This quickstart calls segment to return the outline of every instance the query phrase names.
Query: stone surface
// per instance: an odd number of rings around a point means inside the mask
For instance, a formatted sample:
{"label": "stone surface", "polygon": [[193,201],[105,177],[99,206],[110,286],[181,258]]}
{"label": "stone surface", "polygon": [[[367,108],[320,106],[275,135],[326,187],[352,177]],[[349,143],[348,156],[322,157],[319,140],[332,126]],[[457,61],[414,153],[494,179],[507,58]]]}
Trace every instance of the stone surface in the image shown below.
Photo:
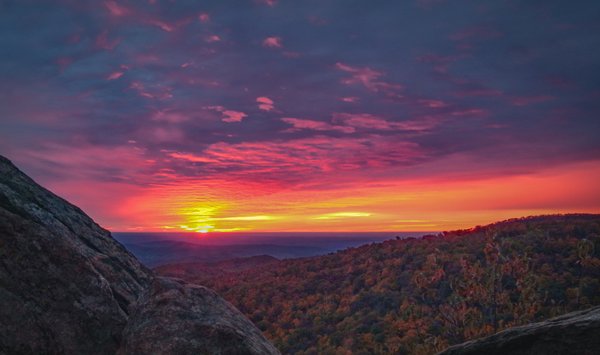
{"label": "stone surface", "polygon": [[[140,296],[148,294],[150,284],[155,291],[158,281],[152,282],[154,275],[111,236],[109,232],[99,226],[79,209],[40,186],[20,171],[8,160],[0,156],[0,354],[111,354],[118,350],[122,342],[122,334],[131,313],[140,314],[135,308]],[[200,300],[188,299],[196,307],[188,311],[190,317],[200,318],[207,312],[215,319],[223,316],[223,324],[244,327],[227,342],[250,344],[247,353],[251,353],[262,341],[264,349],[271,346],[260,334],[256,328],[231,306],[217,308],[225,313],[221,315],[211,311],[221,300],[211,291],[190,291],[190,297],[203,296]],[[215,334],[220,337],[228,335],[206,323],[203,332],[185,333],[209,339]],[[151,313],[145,300],[141,314]],[[176,320],[179,316],[170,317],[161,313],[163,320]],[[184,289],[196,290],[198,286],[186,285]],[[252,339],[242,339],[247,333]],[[160,324],[169,330],[169,324]],[[203,305],[204,298],[211,301]],[[191,345],[195,339],[188,339]]]}
{"label": "stone surface", "polygon": [[522,355],[529,354],[570,354],[591,355],[600,353],[600,307],[595,307],[587,310],[569,313],[549,320],[508,329],[487,337],[452,346],[439,354],[448,355],[487,354],[487,355],[504,354]]}
{"label": "stone surface", "polygon": [[124,332],[123,342],[119,354],[270,354],[279,353],[271,344],[265,341],[257,328],[237,311],[232,305],[222,299],[213,291],[204,287],[187,283],[181,279],[158,277],[153,280],[151,286],[141,299]]}

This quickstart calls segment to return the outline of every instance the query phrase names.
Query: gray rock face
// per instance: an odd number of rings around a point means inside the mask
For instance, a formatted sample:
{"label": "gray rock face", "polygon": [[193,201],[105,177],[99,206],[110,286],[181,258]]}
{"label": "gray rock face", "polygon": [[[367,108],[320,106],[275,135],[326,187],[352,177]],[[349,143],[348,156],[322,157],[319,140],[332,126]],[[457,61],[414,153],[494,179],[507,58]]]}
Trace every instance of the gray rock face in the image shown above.
{"label": "gray rock face", "polygon": [[279,352],[269,343],[264,341],[259,331],[230,304],[222,299],[213,291],[204,287],[187,283],[180,279],[157,277],[153,281],[151,286],[139,301],[139,305],[131,316],[125,329],[123,341],[119,354],[248,354],[276,354]]}
{"label": "gray rock face", "polygon": [[590,309],[571,313],[545,321],[508,329],[487,337],[453,346],[440,353],[446,355],[486,354],[490,355],[511,354],[517,355],[550,354],[570,354],[591,355],[600,353],[600,307],[595,307]]}
{"label": "gray rock face", "polygon": [[[109,232],[99,226],[79,209],[40,186],[16,168],[10,161],[0,156],[0,354],[112,354],[120,348],[123,338],[122,334],[131,313],[140,314],[135,303],[141,295],[146,295],[150,284],[155,291],[157,281],[152,282],[154,275],[112,237]],[[243,342],[253,346],[245,352],[251,353],[258,342],[266,348],[271,346],[260,334],[256,328],[231,306],[221,308],[225,325],[230,319],[241,318],[231,325],[243,327],[238,329],[241,339],[245,335],[250,336]],[[190,317],[200,317],[207,312],[217,320],[218,314],[211,313],[219,298],[211,291],[193,291],[193,295],[215,295],[207,306],[211,311],[205,311],[201,300],[188,300],[196,306],[188,312]],[[193,334],[209,338],[214,334],[224,334],[207,324],[205,333],[197,332]],[[142,314],[150,312],[145,298]],[[240,338],[231,338],[230,343],[236,343]],[[198,287],[189,285],[185,289],[194,289]],[[158,350],[152,353],[166,353]]]}

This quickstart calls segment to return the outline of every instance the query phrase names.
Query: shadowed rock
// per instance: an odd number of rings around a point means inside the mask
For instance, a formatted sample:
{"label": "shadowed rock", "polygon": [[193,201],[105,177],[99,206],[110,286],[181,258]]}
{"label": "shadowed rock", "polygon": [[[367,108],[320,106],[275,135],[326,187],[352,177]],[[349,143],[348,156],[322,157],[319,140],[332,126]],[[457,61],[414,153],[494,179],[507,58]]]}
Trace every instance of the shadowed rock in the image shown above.
{"label": "shadowed rock", "polygon": [[[129,314],[149,314],[148,304],[163,305],[144,298],[141,311],[136,310],[136,302],[141,295],[154,294],[158,286],[167,281],[153,280],[153,274],[117,242],[112,237],[109,232],[98,225],[78,208],[40,186],[20,171],[8,160],[0,156],[0,354],[112,354],[120,348],[123,338],[122,333],[129,319]],[[200,319],[209,314],[213,322],[204,322],[203,330],[184,334],[201,338],[200,342],[233,346],[245,353],[252,353],[256,349],[272,349],[272,347],[243,315],[212,292],[198,286],[179,284],[186,295],[185,301],[195,306],[187,311],[189,318]],[[162,319],[177,319],[180,314],[170,316],[164,313],[176,308],[160,307]],[[229,333],[221,331],[221,325],[230,326]],[[174,334],[169,332],[162,335],[165,339]],[[214,336],[220,337],[212,342],[208,341]],[[160,326],[168,330],[168,323]],[[193,345],[196,339],[187,339]],[[159,349],[155,353],[167,353]]]}
{"label": "shadowed rock", "polygon": [[600,307],[595,307],[587,310],[569,313],[549,320],[508,329],[487,337],[453,346],[440,353],[440,355],[452,355],[483,354],[491,355],[510,354],[516,355],[535,354],[573,354],[590,355],[600,353]]}
{"label": "shadowed rock", "polygon": [[119,354],[154,354],[158,353],[169,354],[277,354],[278,352],[272,345],[264,341],[260,333],[249,320],[241,316],[234,307],[222,299],[213,291],[204,287],[187,283],[180,279],[157,277],[141,299],[124,332],[124,339]]}

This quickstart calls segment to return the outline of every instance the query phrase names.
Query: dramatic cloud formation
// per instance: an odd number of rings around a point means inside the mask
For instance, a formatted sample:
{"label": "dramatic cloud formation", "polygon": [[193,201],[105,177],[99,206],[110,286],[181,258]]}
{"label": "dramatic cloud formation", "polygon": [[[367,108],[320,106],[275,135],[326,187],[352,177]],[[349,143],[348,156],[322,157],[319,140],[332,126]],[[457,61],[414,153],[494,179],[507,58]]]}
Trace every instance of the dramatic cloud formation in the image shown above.
{"label": "dramatic cloud formation", "polygon": [[600,212],[600,79],[599,2],[586,1],[567,7],[562,1],[528,2],[502,1],[481,3],[473,0],[422,0],[389,2],[375,6],[370,1],[309,1],[241,0],[236,2],[148,0],[15,1],[0,5],[0,154],[6,155],[39,181],[82,207],[101,223],[115,230],[174,230],[207,231],[261,230],[277,231],[450,229],[532,214],[566,212]]}

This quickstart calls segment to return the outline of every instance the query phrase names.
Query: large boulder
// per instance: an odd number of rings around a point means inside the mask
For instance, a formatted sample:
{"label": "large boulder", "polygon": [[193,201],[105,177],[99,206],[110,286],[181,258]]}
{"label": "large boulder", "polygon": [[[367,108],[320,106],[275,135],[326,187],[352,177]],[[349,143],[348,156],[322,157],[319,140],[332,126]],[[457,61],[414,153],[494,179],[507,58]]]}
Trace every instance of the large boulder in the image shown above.
{"label": "large boulder", "polygon": [[509,354],[515,355],[562,354],[570,354],[591,355],[600,353],[600,306],[582,311],[569,313],[549,320],[508,329],[487,337],[453,346],[440,353],[444,355],[457,355],[480,354],[492,355]]}
{"label": "large boulder", "polygon": [[222,299],[213,291],[204,287],[187,283],[181,279],[157,277],[153,281],[151,286],[140,300],[125,329],[123,341],[119,354],[206,354],[277,354],[278,352],[270,343],[266,342],[257,328],[230,304]]}
{"label": "large boulder", "polygon": [[128,319],[129,306],[135,301],[150,282],[151,272],[141,264],[103,229],[79,209],[40,186],[20,171],[7,159],[0,157],[0,350],[9,353],[69,353],[104,354],[115,352],[119,345],[122,331]]}
{"label": "large boulder", "polygon": [[[155,280],[152,272],[144,266],[106,231],[78,208],[40,186],[20,171],[8,160],[0,156],[0,354],[115,354],[120,347],[122,353],[127,353],[120,344],[137,344],[134,329],[139,329],[141,318],[152,321],[148,314],[155,314],[151,307],[157,306],[156,314],[160,315],[154,322],[182,317],[177,307],[167,307],[149,295],[156,295],[158,285],[171,284],[162,279]],[[170,341],[169,337],[185,335],[199,339],[187,338],[189,346],[198,342],[210,345],[211,350],[222,344],[226,350],[234,348],[246,353],[255,353],[265,349],[276,352],[257,330],[243,315],[212,292],[198,286],[180,285],[186,297],[173,301],[180,305],[184,301],[194,306],[188,310],[188,316],[204,326],[197,331],[175,334],[164,324],[163,342]],[[131,314],[135,314],[134,321],[128,328],[128,338],[123,342],[123,333]],[[168,349],[156,348],[152,353],[169,353]],[[143,296],[139,309],[136,301]],[[181,344],[180,338],[172,341]]]}

